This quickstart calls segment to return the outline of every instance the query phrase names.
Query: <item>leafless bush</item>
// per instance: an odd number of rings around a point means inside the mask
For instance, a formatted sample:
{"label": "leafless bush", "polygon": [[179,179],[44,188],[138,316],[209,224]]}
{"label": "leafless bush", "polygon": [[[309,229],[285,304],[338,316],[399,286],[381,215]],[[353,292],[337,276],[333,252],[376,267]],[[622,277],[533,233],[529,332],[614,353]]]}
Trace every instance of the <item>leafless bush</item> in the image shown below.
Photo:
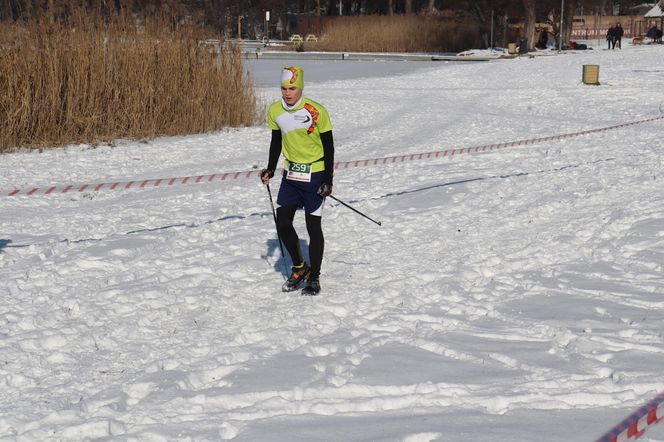
{"label": "leafless bush", "polygon": [[109,17],[78,10],[68,15],[65,21],[42,15],[21,24],[0,23],[0,153],[21,147],[40,148],[75,143],[93,144],[120,138],[143,138],[214,131],[224,127],[254,124],[259,117],[251,79],[244,69],[238,49],[220,44],[202,44],[206,35],[196,26],[165,14],[139,19],[130,15]]}
{"label": "leafless bush", "polygon": [[315,43],[306,43],[307,50],[375,52],[457,52],[479,44],[479,32],[476,26],[470,23],[456,21],[452,19],[432,16],[410,16],[364,16],[344,17],[330,21],[325,31],[326,38]]}

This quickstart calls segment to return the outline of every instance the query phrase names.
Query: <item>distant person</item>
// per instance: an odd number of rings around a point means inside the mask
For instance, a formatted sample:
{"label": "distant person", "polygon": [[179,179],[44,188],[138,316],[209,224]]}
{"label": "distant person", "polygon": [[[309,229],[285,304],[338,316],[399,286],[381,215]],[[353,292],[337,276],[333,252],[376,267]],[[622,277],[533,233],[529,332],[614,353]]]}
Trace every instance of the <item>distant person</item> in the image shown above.
{"label": "distant person", "polygon": [[606,38],[608,45],[607,49],[610,49],[615,48],[614,29],[615,29],[613,25],[610,25],[606,35]]}
{"label": "distant person", "polygon": [[624,34],[624,30],[619,22],[614,29],[614,38],[613,47],[615,48],[616,42],[617,44],[619,49],[621,49],[621,41]]}
{"label": "distant person", "polygon": [[[276,219],[277,229],[293,263],[290,276],[281,288],[286,292],[294,291],[306,280],[302,295],[317,295],[321,289],[319,280],[324,248],[324,239],[321,222],[325,198],[333,193],[334,149],[331,123],[328,112],[325,107],[303,95],[304,77],[302,68],[298,66],[286,66],[281,73],[281,99],[271,104],[268,111],[268,125],[271,130],[271,140],[267,167],[261,171],[261,180],[266,186],[273,176],[282,151],[285,158],[284,170],[277,199]],[[299,247],[299,239],[293,225],[294,217],[297,209],[304,209],[306,226],[309,237],[309,251],[310,265],[305,262]]]}
{"label": "distant person", "polygon": [[651,40],[655,40],[657,33],[657,25],[653,25],[647,32],[646,35],[647,37],[653,39]]}
{"label": "distant person", "polygon": [[662,30],[659,29],[656,24],[649,29],[647,33],[647,37],[651,39],[653,43],[662,43]]}
{"label": "distant person", "polygon": [[585,50],[587,49],[587,45],[582,43],[578,43],[575,41],[571,40],[568,42],[568,46],[570,49],[579,50]]}
{"label": "distant person", "polygon": [[548,39],[548,33],[546,29],[543,29],[540,34],[538,41],[536,45],[536,48],[541,49],[547,49]]}

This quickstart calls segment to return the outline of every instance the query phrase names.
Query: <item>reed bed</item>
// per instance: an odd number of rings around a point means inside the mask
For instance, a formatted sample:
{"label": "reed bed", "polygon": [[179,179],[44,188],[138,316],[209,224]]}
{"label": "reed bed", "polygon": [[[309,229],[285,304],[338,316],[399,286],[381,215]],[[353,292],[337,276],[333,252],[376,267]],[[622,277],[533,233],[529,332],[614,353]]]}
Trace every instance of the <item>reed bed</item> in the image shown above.
{"label": "reed bed", "polygon": [[251,79],[243,67],[239,51],[222,43],[203,44],[205,35],[193,24],[181,23],[169,16],[163,16],[137,20],[133,17],[103,17],[80,13],[69,17],[66,23],[41,16],[23,24],[0,24],[0,153],[20,148],[43,148],[76,143],[97,144],[123,138],[144,139],[164,135],[177,135],[214,131],[222,128],[255,124],[261,118]]}
{"label": "reed bed", "polygon": [[442,17],[408,15],[410,16],[369,16],[341,17],[329,21],[324,31],[326,38],[322,41],[305,43],[305,50],[338,51],[369,52],[457,52],[480,44],[480,37],[478,27],[470,23]]}

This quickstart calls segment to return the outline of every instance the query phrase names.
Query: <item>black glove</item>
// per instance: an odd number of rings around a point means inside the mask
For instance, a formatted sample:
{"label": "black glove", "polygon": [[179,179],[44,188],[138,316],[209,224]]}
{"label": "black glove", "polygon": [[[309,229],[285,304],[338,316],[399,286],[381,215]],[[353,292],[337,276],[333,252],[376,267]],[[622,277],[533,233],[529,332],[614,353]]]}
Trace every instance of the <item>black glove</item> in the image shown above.
{"label": "black glove", "polygon": [[333,186],[332,184],[324,183],[318,188],[317,195],[324,198],[332,194]]}
{"label": "black glove", "polygon": [[260,176],[263,183],[264,184],[268,184],[270,179],[274,176],[274,171],[273,171],[269,169],[263,169]]}

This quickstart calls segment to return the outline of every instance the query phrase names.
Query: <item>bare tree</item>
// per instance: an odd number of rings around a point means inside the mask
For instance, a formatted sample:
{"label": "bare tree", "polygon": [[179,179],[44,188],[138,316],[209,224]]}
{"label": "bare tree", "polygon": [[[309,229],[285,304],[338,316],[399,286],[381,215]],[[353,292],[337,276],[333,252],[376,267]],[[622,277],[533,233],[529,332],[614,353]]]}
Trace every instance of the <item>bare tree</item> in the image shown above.
{"label": "bare tree", "polygon": [[428,14],[432,14],[434,13],[435,5],[435,0],[428,0],[428,3],[426,11]]}
{"label": "bare tree", "polygon": [[223,29],[224,23],[224,19],[223,0],[204,0],[203,6],[204,10],[205,20],[207,24],[211,25],[214,29],[219,30]]}
{"label": "bare tree", "polygon": [[534,49],[535,41],[534,37],[535,33],[536,21],[536,0],[523,0],[523,4],[525,15],[524,38],[526,38],[528,42],[528,49],[530,50]]}
{"label": "bare tree", "polygon": [[[497,22],[499,17],[505,17],[508,12],[512,15],[517,12],[522,15],[523,7],[521,0],[465,0],[467,1],[457,2],[458,6],[463,10],[472,13],[475,17],[478,23],[482,40],[487,48],[492,44],[490,36],[492,26]],[[494,34],[501,28],[493,26]],[[494,40],[496,40],[498,36],[494,35]]]}
{"label": "bare tree", "polygon": [[572,34],[572,29],[574,14],[576,10],[580,3],[580,0],[566,0],[565,9],[563,19],[563,43],[570,41]]}
{"label": "bare tree", "polygon": [[17,19],[22,13],[24,8],[23,6],[23,2],[16,0],[10,0],[6,1],[0,1],[0,20],[12,19]]}

